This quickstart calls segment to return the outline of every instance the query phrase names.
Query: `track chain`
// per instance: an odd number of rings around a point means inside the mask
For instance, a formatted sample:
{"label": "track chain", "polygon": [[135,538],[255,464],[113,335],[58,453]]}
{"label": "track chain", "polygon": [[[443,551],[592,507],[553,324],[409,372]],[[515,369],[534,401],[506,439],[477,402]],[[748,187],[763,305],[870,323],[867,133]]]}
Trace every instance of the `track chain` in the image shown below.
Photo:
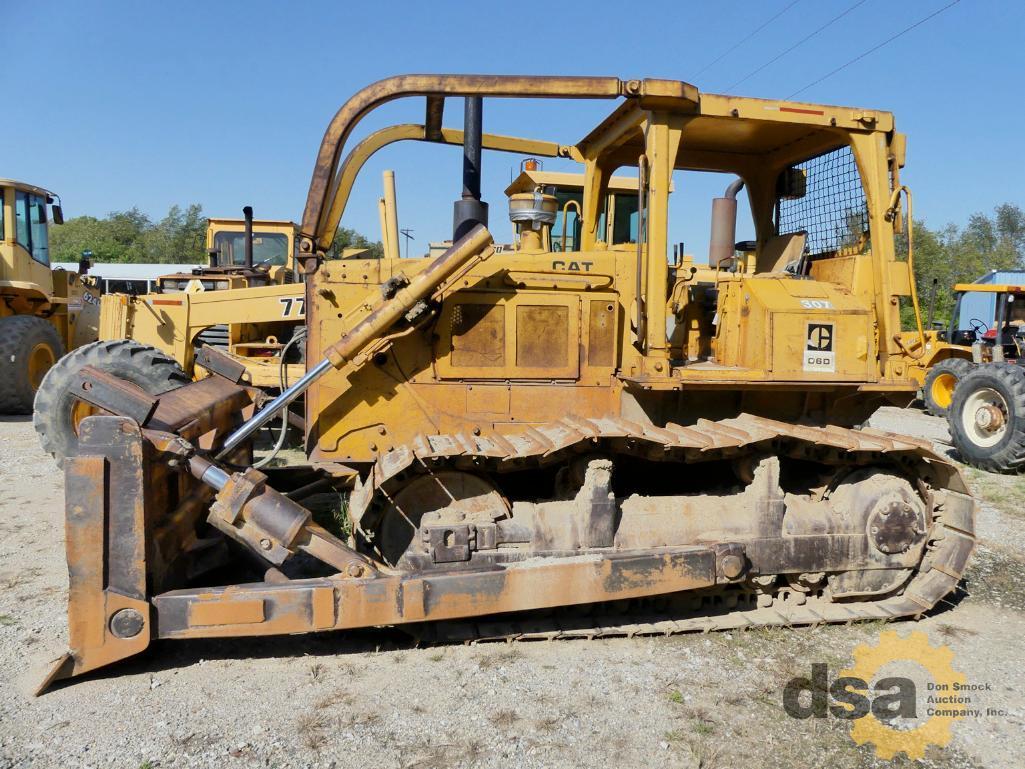
{"label": "track chain", "polygon": [[714,611],[716,600],[733,600],[725,589],[702,591],[713,610],[682,612],[603,613],[600,607],[583,616],[568,606],[562,616],[527,615],[515,618],[441,622],[405,628],[422,640],[468,642],[647,636],[775,626],[799,626],[919,617],[955,591],[975,545],[974,528],[975,505],[957,468],[933,452],[929,442],[874,430],[799,426],[747,414],[716,422],[703,420],[686,427],[671,424],[661,428],[616,418],[592,419],[568,418],[512,436],[420,435],[412,444],[384,454],[368,478],[357,486],[349,505],[356,521],[376,504],[382,504],[413,475],[443,466],[489,469],[496,472],[561,462],[578,450],[592,450],[595,443],[609,444],[621,451],[680,461],[738,457],[753,450],[813,458],[840,465],[891,464],[918,481],[926,499],[932,501],[932,523],[922,561],[900,593],[873,600],[834,602],[824,596],[783,589],[774,595],[770,606],[743,606],[754,602],[754,594],[739,593],[739,608]]}

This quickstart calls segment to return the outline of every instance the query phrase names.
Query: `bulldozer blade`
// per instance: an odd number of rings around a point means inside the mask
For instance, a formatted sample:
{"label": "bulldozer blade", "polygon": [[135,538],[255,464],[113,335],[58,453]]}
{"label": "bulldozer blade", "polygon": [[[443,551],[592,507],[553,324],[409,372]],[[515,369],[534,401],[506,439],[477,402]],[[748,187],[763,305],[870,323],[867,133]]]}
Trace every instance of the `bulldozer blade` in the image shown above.
{"label": "bulldozer blade", "polygon": [[35,692],[41,694],[56,680],[77,676],[137,654],[147,648],[151,635],[151,606],[146,599],[145,520],[146,485],[144,456],[149,449],[136,423],[122,418],[93,416],[84,420],[80,428],[80,454],[67,459],[65,466],[66,502],[66,545],[69,574],[68,622],[69,652],[57,662]]}

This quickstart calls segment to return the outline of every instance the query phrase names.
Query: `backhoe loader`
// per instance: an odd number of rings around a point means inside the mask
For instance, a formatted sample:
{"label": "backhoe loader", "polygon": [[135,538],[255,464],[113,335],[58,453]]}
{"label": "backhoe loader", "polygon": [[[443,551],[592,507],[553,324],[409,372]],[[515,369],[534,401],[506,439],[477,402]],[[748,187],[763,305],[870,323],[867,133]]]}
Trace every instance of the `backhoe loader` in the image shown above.
{"label": "backhoe loader", "polygon": [[[297,262],[306,278],[306,373],[273,399],[240,382],[237,367],[215,352],[204,361],[210,376],[155,396],[92,366],[77,371],[74,391],[98,412],[82,420],[76,452],[65,457],[70,648],[39,688],[138,654],[155,639],[219,638],[397,626],[426,641],[594,637],[920,617],[955,589],[974,547],[974,503],[957,469],[922,441],[856,427],[881,403],[909,403],[929,335],[900,329],[899,302],[906,297],[917,307],[911,261],[896,258],[893,234],[903,223],[903,138],[885,111],[708,94],[683,81],[589,77],[411,75],[387,78],[354,94],[331,120],[320,146],[301,224]],[[462,191],[454,205],[451,247],[433,259],[325,260],[359,170],[376,151],[401,140],[463,147]],[[497,252],[480,192],[482,150],[575,161],[584,177],[578,238],[567,250],[552,250],[558,200],[542,183],[509,193],[516,243]],[[612,112],[576,144],[484,132],[484,106],[492,99],[614,100]],[[670,183],[680,190],[694,170],[721,173],[725,194],[714,201],[708,266],[670,259]],[[308,465],[263,472],[252,468],[252,436],[304,394]],[[320,527],[303,503],[312,486],[351,487],[349,536]],[[637,177],[636,210],[624,239],[610,238],[607,226],[609,180],[617,169]],[[422,99],[424,120],[379,129],[351,142],[363,117],[397,99]],[[737,197],[746,190],[756,238],[735,243]],[[444,126],[446,100],[464,104],[462,129]]]}

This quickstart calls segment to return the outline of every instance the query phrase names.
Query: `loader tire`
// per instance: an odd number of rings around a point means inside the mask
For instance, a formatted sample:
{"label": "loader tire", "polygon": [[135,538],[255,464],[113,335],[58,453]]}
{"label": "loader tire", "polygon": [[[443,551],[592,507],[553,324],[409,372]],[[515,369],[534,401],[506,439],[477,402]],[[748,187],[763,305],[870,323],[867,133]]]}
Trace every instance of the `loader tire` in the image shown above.
{"label": "loader tire", "polygon": [[0,414],[28,414],[32,412],[34,398],[47,372],[54,366],[64,353],[64,346],[54,325],[42,317],[28,315],[17,315],[0,319]]}
{"label": "loader tire", "polygon": [[63,458],[76,454],[78,441],[77,427],[81,420],[94,411],[72,393],[72,377],[82,366],[90,365],[134,384],[152,395],[158,395],[186,384],[191,381],[177,361],[157,349],[129,339],[97,342],[82,347],[63,357],[46,375],[36,395],[33,422],[44,450],[52,455],[59,465],[63,465]]}
{"label": "loader tire", "polygon": [[983,470],[1005,473],[1017,473],[1025,470],[1025,367],[1008,363],[992,363],[979,366],[959,382],[948,414],[948,423],[954,445],[966,463]]}
{"label": "loader tire", "polygon": [[974,369],[974,363],[962,358],[950,358],[942,361],[931,368],[924,381],[923,388],[923,399],[927,412],[933,415],[942,417],[946,416],[952,402],[955,388],[958,382]]}

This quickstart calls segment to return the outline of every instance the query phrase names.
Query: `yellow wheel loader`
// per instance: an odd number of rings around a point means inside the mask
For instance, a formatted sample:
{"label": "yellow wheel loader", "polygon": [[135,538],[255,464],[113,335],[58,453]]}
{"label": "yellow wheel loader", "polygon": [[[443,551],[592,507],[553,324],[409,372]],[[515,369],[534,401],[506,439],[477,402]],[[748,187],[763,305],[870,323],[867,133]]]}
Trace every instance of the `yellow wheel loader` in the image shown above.
{"label": "yellow wheel loader", "polygon": [[[922,441],[855,427],[879,404],[912,401],[926,332],[900,329],[899,302],[913,296],[912,261],[897,259],[893,236],[901,221],[903,141],[887,111],[705,94],[684,81],[590,77],[412,75],[383,79],[354,95],[332,118],[320,147],[301,225],[297,262],[306,279],[307,368],[302,376],[272,400],[242,382],[231,359],[213,352],[203,362],[210,375],[157,396],[92,366],[78,370],[73,390],[100,413],[82,419],[76,452],[65,457],[70,648],[41,686],[102,667],[145,650],[153,639],[221,638],[397,626],[424,640],[556,639],[919,617],[955,590],[974,547],[974,504],[957,469]],[[325,260],[357,173],[375,152],[399,140],[463,147],[463,186],[454,210],[452,246],[433,259]],[[559,200],[541,183],[511,192],[508,202],[517,242],[497,251],[480,191],[482,149],[576,162],[583,175],[579,236],[566,250],[552,250]],[[485,133],[484,104],[499,99],[605,99],[616,103],[608,117],[577,142]],[[722,173],[724,195],[713,202],[710,261],[706,267],[670,259],[670,183],[681,189],[693,171]],[[307,465],[262,472],[251,467],[253,434],[304,394]],[[637,178],[633,231],[618,241],[608,235],[609,179],[618,171]],[[350,489],[348,535],[319,526],[305,502],[323,483]],[[354,129],[375,108],[398,99],[422,101],[424,122],[385,126],[353,142]],[[746,190],[756,238],[735,243],[737,195]],[[444,126],[446,99],[464,104],[462,129]]]}
{"label": "yellow wheel loader", "polygon": [[96,339],[99,313],[99,292],[84,274],[89,266],[85,262],[80,273],[50,269],[48,207],[56,224],[64,222],[58,196],[42,188],[12,180],[0,179],[0,414],[31,414],[34,397],[46,373],[66,351]]}

